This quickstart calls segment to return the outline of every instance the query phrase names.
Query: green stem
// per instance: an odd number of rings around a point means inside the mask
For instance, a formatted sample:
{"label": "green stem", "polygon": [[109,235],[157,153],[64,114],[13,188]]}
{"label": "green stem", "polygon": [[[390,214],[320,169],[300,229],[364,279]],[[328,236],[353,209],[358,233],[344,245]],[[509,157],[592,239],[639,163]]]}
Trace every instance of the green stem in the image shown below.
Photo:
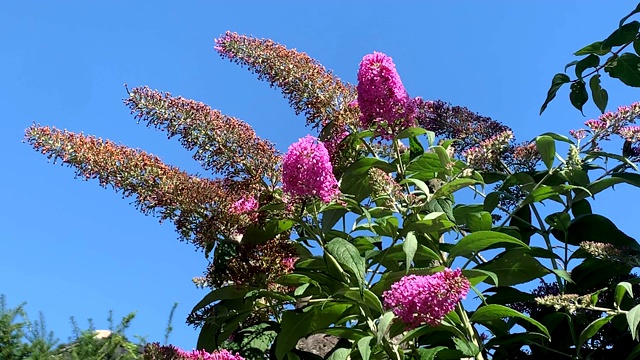
{"label": "green stem", "polygon": [[463,307],[460,301],[456,306],[456,310],[462,321],[464,326],[467,333],[468,340],[470,341],[480,350],[475,358],[477,360],[484,360],[484,356],[482,354],[482,344],[478,341],[478,337],[476,332],[468,317],[466,312]]}
{"label": "green stem", "polygon": [[[548,230],[545,225],[537,209],[534,204],[531,204],[531,208],[539,224],[541,230],[541,234],[545,241],[548,250],[553,253],[553,246],[550,239]],[[565,293],[564,292],[565,285],[560,276],[556,273],[556,277],[558,284],[561,293]],[[555,259],[551,259],[552,266],[555,271],[559,269]]]}

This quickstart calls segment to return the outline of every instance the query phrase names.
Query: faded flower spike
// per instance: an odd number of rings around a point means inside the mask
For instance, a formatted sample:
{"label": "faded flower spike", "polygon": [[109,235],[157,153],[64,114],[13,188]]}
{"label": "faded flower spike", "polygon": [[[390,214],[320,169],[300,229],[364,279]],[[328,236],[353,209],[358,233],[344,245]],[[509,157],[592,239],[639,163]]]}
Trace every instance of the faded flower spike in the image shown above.
{"label": "faded flower spike", "polygon": [[566,309],[570,312],[574,312],[579,309],[589,308],[593,305],[590,299],[590,295],[582,296],[574,294],[565,294],[561,295],[549,295],[541,297],[536,298],[535,300],[538,304],[553,307],[557,310]]}
{"label": "faded flower spike", "polygon": [[361,112],[360,121],[363,128],[368,129],[375,125],[377,134],[386,139],[392,139],[395,134],[403,129],[414,126],[416,109],[414,103],[409,97],[401,81],[391,57],[379,52],[375,52],[365,56],[361,62],[357,77],[358,104]]}
{"label": "faded flower spike", "polygon": [[492,167],[495,167],[501,156],[505,148],[514,137],[511,130],[507,130],[481,142],[478,146],[468,149],[464,154],[468,164],[472,167],[477,169],[486,170]]}
{"label": "faded flower spike", "polygon": [[595,258],[630,265],[635,267],[640,265],[640,256],[634,254],[634,252],[628,246],[618,246],[608,243],[604,243],[588,241],[580,242],[580,247]]}
{"label": "faded flower spike", "polygon": [[447,268],[440,272],[426,276],[407,275],[392,285],[390,290],[383,292],[384,303],[387,308],[391,308],[394,314],[403,320],[408,328],[412,329],[424,324],[435,326],[439,324],[446,314],[452,311],[457,303],[467,295],[471,284],[462,274],[460,269],[452,270]]}
{"label": "faded flower spike", "polygon": [[301,198],[316,197],[320,198],[323,202],[328,203],[339,194],[338,183],[334,175],[328,152],[323,143],[309,135],[290,146],[283,158],[283,191],[294,198]]}

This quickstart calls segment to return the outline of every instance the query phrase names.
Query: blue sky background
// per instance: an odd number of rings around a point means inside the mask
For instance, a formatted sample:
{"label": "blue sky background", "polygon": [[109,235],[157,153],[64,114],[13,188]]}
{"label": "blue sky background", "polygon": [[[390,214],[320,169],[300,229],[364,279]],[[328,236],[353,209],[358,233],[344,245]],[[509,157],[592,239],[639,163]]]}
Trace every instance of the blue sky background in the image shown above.
{"label": "blue sky background", "polygon": [[[568,103],[568,90],[564,88],[542,117],[537,115],[553,75],[561,71],[578,48],[607,36],[636,4],[624,1],[571,1],[395,1],[237,2],[103,1],[0,1],[0,107],[4,109],[0,121],[0,151],[4,156],[0,179],[0,293],[6,294],[11,306],[26,300],[32,317],[44,310],[50,328],[63,340],[70,334],[69,315],[81,320],[93,318],[98,328],[106,328],[107,311],[112,308],[118,318],[137,309],[137,318],[128,334],[148,335],[148,341],[161,341],[171,304],[179,302],[171,342],[186,349],[195,346],[197,334],[183,322],[189,310],[207,291],[195,289],[190,279],[203,273],[207,261],[189,245],[178,241],[172,223],[159,224],[156,218],[145,217],[112,191],[99,187],[96,181],[73,180],[73,169],[49,164],[45,158],[21,142],[25,128],[36,122],[94,135],[148,151],[190,172],[204,173],[176,141],[167,141],[164,133],[136,123],[121,101],[127,95],[122,84],[141,85],[199,100],[250,123],[260,135],[273,140],[281,150],[307,133],[303,119],[294,115],[279,92],[256,80],[250,72],[219,58],[213,49],[213,39],[228,30],[268,38],[310,54],[346,81],[355,83],[358,64],[364,55],[375,50],[391,55],[410,95],[462,105],[511,126],[521,141],[547,131],[564,133],[599,113],[590,102],[585,108],[586,119]],[[640,196],[640,190],[622,186],[593,203],[594,211],[609,216],[626,233],[637,238],[640,232],[636,212],[624,206]],[[605,78],[603,85],[610,93],[609,109],[639,100],[638,91]]]}

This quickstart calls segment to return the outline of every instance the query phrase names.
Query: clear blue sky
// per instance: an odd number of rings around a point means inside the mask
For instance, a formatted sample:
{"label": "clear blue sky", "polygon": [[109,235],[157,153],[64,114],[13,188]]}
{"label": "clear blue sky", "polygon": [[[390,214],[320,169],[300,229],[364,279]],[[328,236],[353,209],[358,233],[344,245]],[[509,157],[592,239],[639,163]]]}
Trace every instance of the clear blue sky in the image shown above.
{"label": "clear blue sky", "polygon": [[[112,308],[118,318],[135,309],[139,314],[128,334],[149,335],[148,341],[161,341],[170,306],[179,301],[171,342],[186,348],[195,347],[196,333],[182,321],[190,309],[207,291],[194,288],[190,279],[203,273],[207,261],[189,245],[178,241],[171,223],[159,225],[157,219],[142,215],[118,195],[91,182],[74,179],[72,169],[48,164],[46,159],[21,142],[25,128],[36,122],[103,137],[159,155],[163,160],[192,172],[204,173],[176,141],[167,141],[164,133],[138,125],[121,102],[126,95],[122,84],[143,85],[199,100],[250,123],[259,134],[274,141],[281,150],[306,133],[303,119],[295,116],[279,92],[256,80],[254,75],[218,57],[213,48],[213,39],[228,30],[268,38],[310,54],[346,81],[355,82],[358,64],[362,56],[375,50],[391,55],[410,94],[428,99],[440,99],[461,105],[510,125],[521,141],[547,130],[563,133],[587,120],[569,105],[566,88],[541,117],[537,115],[552,76],[573,59],[571,53],[590,42],[604,38],[636,4],[632,2],[572,1],[403,1],[227,2],[123,1],[2,1],[0,5],[0,106],[4,109],[0,123],[0,151],[5,158],[0,183],[0,290],[13,305],[25,300],[32,316],[43,310],[50,326],[64,341],[69,334],[68,317],[94,318],[98,328],[106,328],[106,312]],[[611,217],[622,230],[635,237],[640,234],[636,213],[619,204],[640,197],[640,190],[622,187],[595,202],[594,211]],[[638,91],[606,79],[603,84],[610,92],[610,109],[639,100]],[[597,117],[596,107],[589,102],[584,113],[589,117]]]}

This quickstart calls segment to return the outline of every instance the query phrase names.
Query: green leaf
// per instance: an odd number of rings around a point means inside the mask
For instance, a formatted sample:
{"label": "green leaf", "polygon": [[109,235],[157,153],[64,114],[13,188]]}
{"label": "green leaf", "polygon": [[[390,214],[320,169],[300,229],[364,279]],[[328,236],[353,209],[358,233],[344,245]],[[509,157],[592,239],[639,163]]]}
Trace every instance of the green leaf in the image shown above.
{"label": "green leaf", "polygon": [[452,261],[455,257],[462,256],[469,256],[480,251],[485,249],[490,246],[497,244],[505,244],[509,243],[518,245],[527,249],[530,248],[525,243],[511,236],[499,232],[491,231],[478,231],[467,235],[458,241],[449,251],[449,260]]}
{"label": "green leaf", "polygon": [[466,356],[472,357],[476,357],[476,356],[480,351],[478,347],[476,345],[469,341],[467,341],[457,338],[454,337],[453,340],[455,344],[456,349],[460,350],[461,353]]}
{"label": "green leaf", "polygon": [[479,307],[470,318],[470,322],[481,323],[506,318],[519,318],[535,326],[549,338],[550,335],[546,327],[539,322],[517,311],[502,305],[494,304]]}
{"label": "green leaf", "polygon": [[361,257],[357,248],[349,242],[340,238],[335,238],[326,244],[326,249],[340,264],[348,269],[355,275],[358,280],[358,284],[362,287],[364,285],[365,271],[366,270],[365,259]]}
{"label": "green leaf", "polygon": [[410,231],[412,232],[408,232],[403,243],[403,250],[406,254],[405,263],[406,269],[408,273],[414,258],[416,251],[418,247],[418,242],[414,232]]}
{"label": "green leaf", "polygon": [[427,184],[421,180],[416,179],[412,178],[407,178],[398,183],[401,185],[408,184],[406,183],[412,184],[423,193],[428,196],[431,192]]}
{"label": "green leaf", "polygon": [[222,300],[241,299],[245,297],[245,295],[253,288],[243,287],[241,288],[234,285],[228,285],[230,286],[225,286],[212,291],[208,294],[203,297],[194,307],[191,312],[195,312],[216,301]]}
{"label": "green leaf", "polygon": [[500,286],[510,286],[527,282],[548,274],[549,272],[540,262],[531,256],[523,249],[508,250],[486,263],[476,266],[475,269],[489,271],[495,273],[498,277],[500,282]]}
{"label": "green leaf", "polygon": [[236,339],[239,339],[239,344],[243,353],[264,354],[268,352],[271,345],[277,334],[272,324],[266,323],[261,323],[246,328],[239,331],[236,336]]}
{"label": "green leaf", "polygon": [[[614,159],[619,161],[623,163],[636,171],[640,170],[636,165],[636,164],[631,161],[627,158],[623,156],[616,154],[604,152],[589,152],[585,158],[585,160],[596,159],[602,157],[609,159]],[[626,173],[615,173],[610,176],[615,177],[619,176],[623,177],[627,175],[632,175],[636,177],[640,176],[640,175],[636,174]]]}
{"label": "green leaf", "polygon": [[466,219],[466,223],[469,228],[471,232],[485,231],[489,231],[492,229],[492,225],[493,221],[490,213],[486,211],[482,211],[478,212],[475,212],[467,214]]}
{"label": "green leaf", "polygon": [[325,328],[350,314],[352,304],[329,302],[326,303],[307,307],[301,310],[295,310],[285,311],[282,317],[281,326],[281,330],[276,339],[276,353],[277,359],[283,359],[285,355],[295,347],[299,339],[306,336],[319,329]]}
{"label": "green leaf", "polygon": [[341,189],[343,193],[353,195],[356,201],[361,201],[369,196],[371,192],[371,188],[368,175],[369,170],[374,167],[378,168],[388,173],[393,172],[396,170],[395,166],[376,158],[362,158],[359,159],[347,168],[344,173],[341,182]]}
{"label": "green leaf", "polygon": [[495,191],[486,195],[484,202],[483,207],[484,210],[490,213],[498,207],[501,193],[499,192]]}
{"label": "green leaf", "polygon": [[536,145],[537,149],[541,156],[543,161],[549,170],[553,167],[553,163],[556,155],[555,144],[554,139],[549,136],[544,135],[536,137]]}
{"label": "green leaf", "polygon": [[367,289],[362,290],[358,288],[352,288],[348,289],[341,289],[336,293],[349,299],[357,301],[359,304],[363,304],[371,309],[380,313],[380,314],[384,313],[383,307],[381,302],[379,298],[374,293]]}
{"label": "green leaf", "polygon": [[289,230],[293,227],[295,221],[288,219],[275,219],[267,222],[264,226],[260,225],[250,225],[246,230],[242,238],[242,243],[257,244],[263,244],[272,239],[279,234]]}
{"label": "green leaf", "polygon": [[620,20],[619,25],[621,27],[622,27],[625,21],[629,18],[635,14],[640,12],[640,3],[639,3],[634,10]]}
{"label": "green leaf", "polygon": [[410,157],[410,161],[412,161],[418,157],[424,154],[424,149],[417,137],[410,137],[409,140]]}
{"label": "green leaf", "polygon": [[327,359],[328,360],[348,360],[351,353],[351,349],[349,348],[339,348],[337,349],[331,353]]}
{"label": "green leaf", "polygon": [[571,104],[577,109],[584,115],[583,110],[583,106],[587,102],[589,98],[588,94],[586,90],[586,83],[582,80],[577,80],[572,83],[570,87],[570,92],[569,96]]}
{"label": "green leaf", "polygon": [[379,343],[381,343],[385,336],[388,332],[391,324],[394,318],[394,316],[393,312],[385,312],[379,319],[377,326],[377,331],[376,336],[378,344]]}
{"label": "green leaf", "polygon": [[333,227],[348,211],[342,208],[337,209],[333,209],[322,212],[321,223],[323,234],[327,234]]}
{"label": "green leaf", "polygon": [[448,196],[458,190],[481,183],[480,181],[474,179],[466,178],[458,178],[446,183],[435,192],[432,199],[436,199]]}
{"label": "green leaf", "polygon": [[635,341],[638,337],[638,325],[640,322],[640,305],[637,305],[629,311],[628,311],[626,315],[627,321],[629,325],[633,341],[634,339]]}
{"label": "green leaf", "polygon": [[427,215],[424,219],[417,221],[409,223],[405,223],[404,231],[415,231],[418,233],[429,233],[442,231],[451,228],[455,226],[454,222],[449,221],[447,215],[442,212],[432,212]]}
{"label": "green leaf", "polygon": [[580,60],[576,60],[572,61],[567,64],[566,63],[564,70],[566,74],[567,69],[571,67],[576,65],[579,61]]}
{"label": "green leaf", "polygon": [[464,276],[468,279],[472,286],[474,286],[482,282],[488,278],[492,278],[492,283],[495,284],[499,282],[497,275],[491,272],[475,269],[463,269],[462,272]]}
{"label": "green leaf", "polygon": [[624,282],[621,282],[616,285],[615,294],[615,303],[617,307],[620,307],[623,298],[626,292],[628,294],[630,298],[633,298],[633,294],[632,285],[628,282],[622,281]]}
{"label": "green leaf", "polygon": [[560,88],[563,85],[570,82],[570,78],[566,74],[558,73],[553,77],[551,86],[549,90],[546,98],[540,110],[540,116],[547,107],[547,106],[555,97],[557,92]]}
{"label": "green leaf", "polygon": [[551,271],[561,278],[570,283],[574,283],[574,282],[571,277],[570,273],[565,270],[561,269],[551,269]]}
{"label": "green leaf", "polygon": [[434,360],[438,352],[439,352],[448,348],[444,346],[435,346],[437,347],[429,348],[430,349],[422,348],[418,348],[417,351],[419,358],[419,360]]}
{"label": "green leaf", "polygon": [[637,55],[640,55],[640,39],[636,39],[633,43],[633,47]]}
{"label": "green leaf", "polygon": [[600,64],[600,60],[599,56],[592,54],[591,54],[576,63],[575,70],[576,75],[578,79],[582,79],[582,73],[588,68],[595,68]]}
{"label": "green leaf", "polygon": [[567,241],[568,244],[577,246],[584,241],[593,241],[607,243],[620,246],[628,246],[632,248],[640,250],[640,247],[636,241],[617,228],[613,222],[604,216],[595,214],[587,214],[579,217],[573,220],[568,228]]}
{"label": "green leaf", "polygon": [[549,136],[555,140],[557,141],[561,141],[566,143],[575,145],[575,143],[569,138],[563,135],[552,132],[547,132],[540,135],[541,136]]}
{"label": "green leaf", "polygon": [[587,258],[581,263],[579,265],[572,269],[571,274],[572,278],[576,284],[578,289],[587,289],[599,286],[603,283],[617,276],[629,274],[631,267],[627,265],[605,261],[593,258]]}
{"label": "green leaf", "polygon": [[397,134],[395,138],[396,140],[401,139],[416,137],[423,134],[426,134],[428,131],[420,127],[411,127],[403,130],[399,133]]}
{"label": "green leaf", "polygon": [[638,55],[631,53],[624,53],[616,58],[609,64],[605,67],[605,71],[612,77],[618,79],[628,86],[636,87],[640,87],[640,58]]}
{"label": "green leaf", "polygon": [[371,353],[371,340],[373,340],[373,336],[366,336],[357,341],[357,346],[359,351],[362,358],[362,360],[369,360]]}
{"label": "green leaf", "polygon": [[597,41],[584,47],[574,53],[575,56],[590,55],[588,54],[604,55],[608,53],[611,49],[612,48],[603,48],[602,45],[602,41]]}
{"label": "green leaf", "polygon": [[[626,359],[627,360],[634,360],[638,359],[639,356],[640,358],[640,344],[637,344],[629,354]],[[640,5],[639,6],[640,8]]]}
{"label": "green leaf", "polygon": [[637,37],[640,28],[640,24],[638,21],[634,21],[627,24],[622,25],[617,29],[606,39],[602,43],[601,48],[611,48],[617,46],[621,46],[631,42]]}
{"label": "green leaf", "polygon": [[592,211],[590,203],[585,199],[581,199],[583,200],[574,201],[571,205],[571,210],[574,217],[576,218],[583,215],[592,214]]}
{"label": "green leaf", "polygon": [[441,172],[445,170],[444,166],[441,163],[439,158],[437,154],[428,152],[417,158],[413,161],[407,165],[406,171],[408,175],[419,174],[418,178],[421,180],[426,181],[431,179],[435,177],[437,173]]}
{"label": "green leaf", "polygon": [[596,74],[591,77],[589,83],[592,94],[592,97],[594,102],[603,115],[606,111],[606,107],[608,103],[608,94],[606,90],[601,87],[600,82],[600,74]]}

